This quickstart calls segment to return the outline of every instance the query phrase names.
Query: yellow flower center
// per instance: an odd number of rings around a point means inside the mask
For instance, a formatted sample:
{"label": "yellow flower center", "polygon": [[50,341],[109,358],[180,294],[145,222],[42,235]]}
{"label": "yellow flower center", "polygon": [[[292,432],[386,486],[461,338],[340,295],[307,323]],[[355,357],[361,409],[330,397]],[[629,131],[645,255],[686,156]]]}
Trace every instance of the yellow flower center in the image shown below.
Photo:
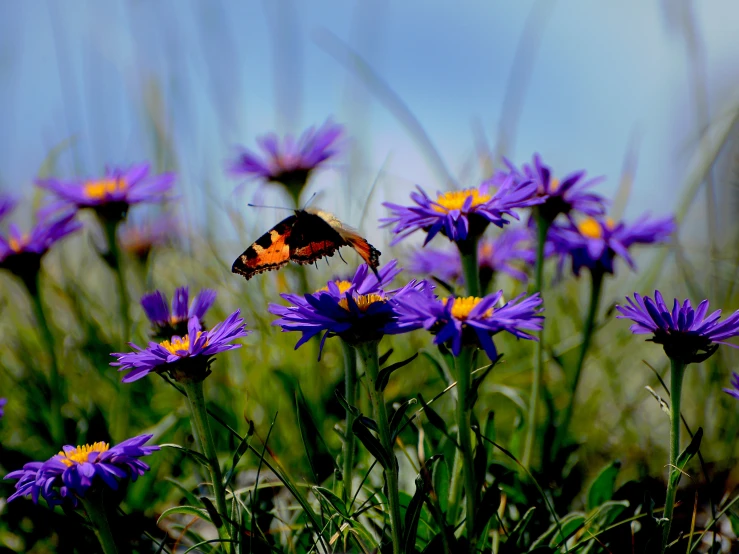
{"label": "yellow flower center", "polygon": [[[386,300],[382,296],[375,294],[366,294],[353,297],[353,299],[360,311],[364,312],[373,304],[377,302],[385,302]],[[349,311],[348,302],[346,298],[343,298],[337,303],[345,310]]]}
{"label": "yellow flower center", "polygon": [[12,251],[16,253],[20,253],[23,249],[28,241],[28,235],[24,235],[18,239],[12,236],[9,240],[9,246]]}
{"label": "yellow flower center", "polygon": [[[345,293],[351,288],[352,284],[351,282],[344,280],[338,280],[334,282],[338,288],[340,293],[343,295]],[[324,286],[315,292],[328,292],[329,290],[328,286]]]}
{"label": "yellow flower center", "polygon": [[[453,304],[451,310],[452,317],[459,320],[466,320],[471,312],[482,300],[481,298],[469,296],[471,297],[462,297],[454,298]],[[491,308],[484,313],[484,317],[491,317],[493,313],[493,308]],[[443,305],[446,306],[450,298],[443,298],[442,301]]]}
{"label": "yellow flower center", "polygon": [[101,200],[114,193],[125,191],[128,185],[125,179],[121,178],[114,178],[108,177],[99,180],[86,182],[84,185],[84,193],[86,197],[92,200]]}
{"label": "yellow flower center", "polygon": [[[186,356],[189,351],[190,345],[189,335],[185,335],[184,337],[174,337],[170,340],[165,340],[160,343],[161,346],[174,355],[182,356]],[[196,337],[196,341],[203,333],[199,331]]]}
{"label": "yellow flower center", "polygon": [[552,177],[550,178],[549,187],[549,191],[550,193],[557,192],[555,191],[559,188],[560,182],[560,180],[556,178]]}
{"label": "yellow flower center", "polygon": [[593,218],[587,218],[578,224],[578,229],[583,236],[594,239],[598,239],[602,238],[603,234],[603,230],[600,223]]}
{"label": "yellow flower center", "polygon": [[481,194],[479,190],[474,188],[459,191],[455,191],[439,194],[435,204],[431,206],[433,210],[440,213],[448,213],[453,210],[462,210],[468,197],[472,199],[470,208],[484,204],[492,198],[489,194]]}
{"label": "yellow flower center", "polygon": [[483,258],[488,258],[492,257],[494,251],[492,243],[486,242],[482,244],[480,252],[480,257]]}
{"label": "yellow flower center", "polygon": [[58,455],[62,457],[60,461],[64,464],[69,467],[76,463],[83,463],[88,461],[89,454],[93,452],[100,453],[106,452],[109,448],[108,444],[104,442],[97,442],[91,445],[87,444],[83,446],[78,446],[74,449],[68,452],[60,451]]}

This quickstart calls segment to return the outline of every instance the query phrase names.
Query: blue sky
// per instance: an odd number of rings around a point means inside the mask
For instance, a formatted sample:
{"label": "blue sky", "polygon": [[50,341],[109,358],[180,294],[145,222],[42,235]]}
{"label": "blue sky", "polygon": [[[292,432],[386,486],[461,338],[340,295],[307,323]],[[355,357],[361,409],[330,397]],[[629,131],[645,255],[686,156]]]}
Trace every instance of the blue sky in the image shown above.
{"label": "blue sky", "polygon": [[[88,1],[3,3],[0,21],[0,157],[0,182],[5,189],[26,191],[51,148],[74,136],[74,145],[59,157],[58,171],[66,175],[98,173],[106,163],[127,163],[153,157],[151,105],[157,105],[155,121],[172,141],[190,213],[197,213],[204,197],[216,214],[228,202],[235,183],[224,175],[223,165],[236,143],[252,146],[256,135],[272,130],[297,132],[330,116],[347,126],[355,152],[350,170],[348,157],[313,183],[314,190],[366,190],[384,166],[375,199],[401,201],[416,182],[434,190],[444,185],[401,124],[356,76],[318,45],[317,38],[332,33],[361,54],[418,118],[453,174],[465,185],[478,184],[473,122],[494,145],[518,40],[535,2],[344,1]],[[638,169],[627,213],[634,216],[646,210],[660,214],[675,207],[690,155],[695,150],[696,124],[684,41],[662,8],[666,3],[632,1],[604,3],[576,0],[554,3],[549,18],[537,34],[540,44],[523,97],[511,158],[521,163],[538,150],[558,174],[585,167],[591,175],[606,175],[603,193],[614,193],[631,137],[638,137]],[[732,23],[739,20],[739,4],[728,0],[694,5],[695,19],[705,46],[712,115],[728,100],[738,73],[735,62],[739,41]],[[322,202],[350,221],[356,217],[361,195],[350,201],[329,193]]]}

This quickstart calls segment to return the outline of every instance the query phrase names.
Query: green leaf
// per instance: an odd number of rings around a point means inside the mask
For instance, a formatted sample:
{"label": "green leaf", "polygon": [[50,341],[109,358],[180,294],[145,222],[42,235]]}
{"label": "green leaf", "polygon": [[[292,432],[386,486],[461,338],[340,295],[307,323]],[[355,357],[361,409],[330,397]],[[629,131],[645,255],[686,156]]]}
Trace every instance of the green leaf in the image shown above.
{"label": "green leaf", "polygon": [[589,511],[599,506],[605,502],[611,500],[614,491],[616,479],[622,465],[619,460],[615,460],[603,469],[590,486],[588,493],[587,508]]}
{"label": "green leaf", "polygon": [[183,485],[174,479],[170,477],[165,477],[165,480],[175,486],[184,495],[188,503],[194,504],[198,502],[198,497],[189,490]]}
{"label": "green leaf", "polygon": [[202,454],[198,452],[173,443],[165,443],[165,444],[158,445],[163,448],[169,448],[177,450],[190,457],[204,467],[209,468],[209,464],[206,458]]}
{"label": "green leaf", "polygon": [[235,470],[240,460],[248,449],[249,442],[254,432],[254,424],[250,420],[248,432],[240,442],[232,457],[232,464],[230,469],[224,474],[224,486],[227,487],[235,474]]}
{"label": "green leaf", "polygon": [[394,443],[395,438],[396,438],[399,431],[400,427],[404,420],[404,416],[410,406],[417,403],[417,401],[414,397],[405,402],[400,405],[393,415],[391,419],[390,426],[391,435]]}
{"label": "green leaf", "polygon": [[473,531],[473,536],[477,537],[481,534],[499,508],[501,500],[501,491],[495,482],[494,484],[488,487],[482,496],[478,509],[475,515],[475,519]]}
{"label": "green leaf", "polygon": [[415,546],[419,520],[423,506],[424,501],[426,497],[424,481],[420,473],[415,480],[415,492],[409,503],[405,514],[404,527],[405,531],[404,542],[404,547],[403,551],[407,554],[415,554],[416,550]]}
{"label": "green leaf", "polygon": [[378,439],[372,434],[366,424],[362,421],[369,418],[358,418],[353,422],[352,429],[355,435],[384,469],[389,469],[393,461],[392,455],[385,450]]}
{"label": "green leaf", "polygon": [[560,525],[553,524],[545,534],[546,535],[553,533],[553,536],[549,542],[549,545],[555,547],[567,540],[578,530],[583,527],[586,521],[585,515],[581,513],[575,513],[573,512],[563,517],[560,521]]}
{"label": "green leaf", "polygon": [[478,391],[481,384],[504,355],[500,354],[492,363],[485,367],[485,368],[480,376],[475,378],[471,384],[465,408],[469,410],[473,407],[478,397]]}
{"label": "green leaf", "polygon": [[395,349],[391,348],[383,354],[379,356],[378,360],[378,364],[380,367],[385,364],[392,354],[393,354],[394,350]]}
{"label": "green leaf", "polygon": [[358,417],[360,414],[360,410],[356,407],[348,403],[348,402],[344,395],[337,389],[335,391],[335,395],[337,399],[346,412],[351,413],[354,417]]}
{"label": "green leaf", "polygon": [[390,375],[397,370],[412,362],[419,355],[416,353],[408,358],[399,362],[397,362],[387,367],[380,370],[375,385],[376,391],[384,391],[389,381]]}
{"label": "green leaf", "polygon": [[316,495],[322,497],[333,507],[336,512],[342,516],[345,520],[349,520],[350,518],[346,505],[341,499],[330,490],[326,488],[318,486],[313,486],[312,489]]}
{"label": "green leaf", "polygon": [[518,523],[510,533],[506,541],[504,547],[500,550],[501,554],[518,554],[523,545],[519,544],[523,537],[525,531],[532,519],[536,508],[531,506],[525,513]]}
{"label": "green leaf", "polygon": [[446,423],[442,417],[432,408],[427,404],[420,393],[418,393],[417,397],[421,404],[423,408],[425,414],[430,424],[437,429],[442,432],[445,436],[449,436],[449,435]]}
{"label": "green leaf", "polygon": [[298,425],[305,450],[316,482],[321,483],[334,472],[337,468],[335,464],[334,457],[330,452],[318,428],[315,423],[310,410],[299,387],[298,387],[295,393],[296,407],[298,419]]}
{"label": "green leaf", "polygon": [[697,453],[700,447],[703,435],[703,431],[702,427],[699,427],[688,446],[686,448],[678,457],[676,462],[677,470],[673,468],[670,477],[670,481],[679,481],[682,472],[689,462]]}
{"label": "green leaf", "polygon": [[209,515],[211,520],[216,527],[219,528],[223,526],[223,519],[210,499],[206,497],[200,497],[200,500],[205,507]]}
{"label": "green leaf", "polygon": [[450,482],[450,473],[448,465],[444,458],[440,463],[435,464],[432,473],[432,477],[434,489],[439,504],[439,508],[442,513],[446,512],[448,503]]}
{"label": "green leaf", "polygon": [[157,524],[161,523],[163,520],[171,515],[190,515],[198,517],[206,521],[211,522],[211,520],[207,510],[193,506],[186,505],[184,506],[178,506],[167,509],[160,515],[157,521]]}

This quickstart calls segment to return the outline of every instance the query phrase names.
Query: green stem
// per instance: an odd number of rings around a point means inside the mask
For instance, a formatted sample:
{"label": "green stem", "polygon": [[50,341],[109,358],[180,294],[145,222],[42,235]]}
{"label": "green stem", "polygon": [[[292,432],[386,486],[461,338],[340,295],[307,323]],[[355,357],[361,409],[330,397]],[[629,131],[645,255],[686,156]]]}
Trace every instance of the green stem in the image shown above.
{"label": "green stem", "polygon": [[202,451],[208,462],[217,511],[224,520],[218,530],[219,538],[224,541],[230,541],[227,522],[228,514],[226,499],[226,494],[220,467],[206,409],[203,387],[203,381],[183,381],[182,385],[186,393],[196,438]]}
{"label": "green stem", "polygon": [[479,297],[481,294],[481,288],[479,272],[478,255],[478,250],[479,236],[475,237],[468,237],[465,241],[457,243],[458,248],[460,252],[463,272],[465,281],[468,296]]}
{"label": "green stem", "polygon": [[595,321],[599,305],[604,276],[604,272],[600,268],[590,271],[591,277],[591,294],[589,307],[582,333],[582,341],[572,381],[570,385],[569,398],[570,400],[566,407],[564,416],[557,432],[557,439],[555,443],[555,452],[560,447],[566,436],[573,413],[577,391],[585,358],[590,345],[595,326]]}
{"label": "green stem", "polygon": [[466,512],[465,527],[470,552],[475,552],[474,520],[477,504],[477,490],[474,469],[474,459],[471,432],[471,419],[472,405],[468,407],[472,366],[473,349],[469,347],[464,347],[456,359],[457,395],[457,411],[458,439],[463,460],[462,471],[464,479]]}
{"label": "green stem", "polygon": [[460,504],[460,500],[464,471],[464,458],[461,450],[456,448],[453,463],[451,479],[449,490],[447,507],[447,522],[451,525],[455,527],[458,519]]}
{"label": "green stem", "polygon": [[[121,323],[121,334],[120,345],[124,347],[131,339],[131,323],[129,311],[129,297],[124,273],[123,254],[117,243],[117,232],[120,221],[116,220],[105,220],[103,224],[107,240],[108,252],[104,258],[115,274],[118,294],[119,308],[119,315]],[[131,387],[121,387],[116,394],[112,412],[111,435],[118,441],[126,440],[129,420],[131,397]]]}
{"label": "green stem", "polygon": [[[545,320],[542,320],[542,329],[535,347],[535,361],[532,379],[532,387],[529,402],[526,433],[522,460],[522,464],[525,468],[529,468],[533,451],[533,446],[536,429],[537,412],[543,371],[544,329]],[[547,235],[551,222],[535,212],[537,225],[537,246],[534,287],[533,292],[541,293],[543,286],[543,270],[545,259],[545,247]]]}
{"label": "green stem", "polygon": [[40,336],[50,358],[49,382],[50,396],[49,402],[50,416],[50,432],[55,443],[61,447],[65,442],[63,417],[61,413],[61,401],[65,396],[64,383],[60,377],[58,361],[55,350],[55,342],[43,308],[40,290],[40,281],[38,273],[35,281],[32,285],[26,284],[32,300],[32,305],[35,317],[39,326]]}
{"label": "green stem", "polygon": [[387,487],[387,495],[388,499],[392,541],[394,554],[400,554],[402,546],[401,539],[402,535],[400,502],[399,498],[398,467],[396,459],[394,455],[388,416],[384,399],[383,392],[376,389],[376,385],[379,373],[378,346],[378,340],[358,345],[357,349],[363,363],[367,380],[367,386],[373,406],[374,415],[378,428],[379,439],[382,446],[389,455],[392,462],[391,467],[385,468],[385,479]]}
{"label": "green stem", "polygon": [[85,497],[80,497],[81,501],[100,544],[104,554],[117,554],[118,550],[105,511],[102,500],[102,496],[98,497],[92,493]]}
{"label": "green stem", "polygon": [[[352,496],[352,484],[355,446],[355,438],[352,428],[355,417],[351,410],[347,409],[346,414],[345,431],[343,449],[343,477],[342,498],[345,503],[351,500]],[[350,406],[356,406],[356,385],[357,375],[356,352],[350,345],[343,340],[340,340],[344,355],[345,369],[345,399]]]}
{"label": "green stem", "polygon": [[669,537],[677,489],[681,475],[677,467],[677,459],[679,455],[681,418],[680,417],[682,385],[686,364],[680,361],[671,358],[671,386],[670,396],[671,400],[670,411],[671,426],[668,477],[668,485],[663,518],[667,520],[664,526],[661,553],[665,552]]}

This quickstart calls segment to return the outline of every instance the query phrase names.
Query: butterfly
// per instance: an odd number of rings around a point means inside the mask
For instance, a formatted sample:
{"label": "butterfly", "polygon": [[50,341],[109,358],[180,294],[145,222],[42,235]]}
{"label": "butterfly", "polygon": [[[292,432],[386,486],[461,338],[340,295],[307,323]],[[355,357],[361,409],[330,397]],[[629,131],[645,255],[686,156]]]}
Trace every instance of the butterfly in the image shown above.
{"label": "butterfly", "polygon": [[325,256],[331,257],[341,247],[350,246],[360,255],[376,275],[379,264],[380,252],[353,230],[346,226],[332,214],[311,208],[296,210],[292,215],[280,222],[257,240],[236,259],[232,266],[232,272],[243,276],[248,280],[253,276],[271,270],[276,270],[284,266],[290,261],[300,264],[310,264]]}

